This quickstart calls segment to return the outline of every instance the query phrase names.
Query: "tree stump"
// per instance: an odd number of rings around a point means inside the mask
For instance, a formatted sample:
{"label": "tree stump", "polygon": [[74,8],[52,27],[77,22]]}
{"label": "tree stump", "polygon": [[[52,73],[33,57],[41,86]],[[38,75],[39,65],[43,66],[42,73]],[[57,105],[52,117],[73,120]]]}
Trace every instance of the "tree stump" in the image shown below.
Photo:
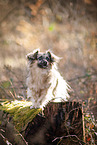
{"label": "tree stump", "polygon": [[[41,112],[41,109],[37,109],[31,110],[29,104],[27,107],[26,104],[24,106],[21,111],[21,105],[19,106],[18,104],[18,109],[14,110],[14,113],[12,113],[13,111],[8,111],[11,109],[5,109],[5,105],[3,108],[1,102],[0,111],[0,122],[1,120],[0,127],[0,131],[2,135],[1,134],[0,140],[2,140],[0,143],[0,145],[4,145],[5,141],[3,140],[6,140],[13,144],[17,145],[21,144],[22,145],[56,145],[58,144],[63,145],[67,145],[71,144],[78,145],[83,143],[82,138],[83,140],[83,136],[82,117],[82,111],[81,104],[80,104],[77,102],[65,102],[57,103],[51,102],[45,107],[43,112]],[[17,113],[19,111],[18,120],[15,120],[15,117],[14,117]],[[23,119],[21,118],[23,112]],[[11,104],[13,102],[10,102],[10,106]],[[15,107],[17,106],[15,103]],[[33,114],[34,112],[34,116],[33,118]],[[29,115],[26,114],[29,113]],[[1,131],[3,130],[4,132]],[[27,109],[27,113],[26,111]],[[28,119],[27,117],[28,115]]]}
{"label": "tree stump", "polygon": [[50,103],[44,108],[44,116],[40,115],[38,115],[30,122],[25,131],[25,137],[26,139],[29,143],[29,145],[33,142],[35,144],[54,145],[58,144],[59,141],[61,145],[65,144],[69,144],[68,145],[72,143],[73,144],[78,144],[84,141],[82,141],[83,136],[82,119],[82,117],[81,104],[80,104],[76,102],[72,102],[56,103],[52,103],[54,102]]}

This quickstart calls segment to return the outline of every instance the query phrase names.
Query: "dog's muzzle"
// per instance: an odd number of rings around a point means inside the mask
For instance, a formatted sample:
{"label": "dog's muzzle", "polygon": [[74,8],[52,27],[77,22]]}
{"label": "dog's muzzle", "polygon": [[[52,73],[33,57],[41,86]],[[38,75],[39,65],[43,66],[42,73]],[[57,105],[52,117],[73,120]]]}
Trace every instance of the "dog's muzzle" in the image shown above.
{"label": "dog's muzzle", "polygon": [[48,63],[50,63],[46,60],[38,60],[38,67],[43,68],[48,68]]}

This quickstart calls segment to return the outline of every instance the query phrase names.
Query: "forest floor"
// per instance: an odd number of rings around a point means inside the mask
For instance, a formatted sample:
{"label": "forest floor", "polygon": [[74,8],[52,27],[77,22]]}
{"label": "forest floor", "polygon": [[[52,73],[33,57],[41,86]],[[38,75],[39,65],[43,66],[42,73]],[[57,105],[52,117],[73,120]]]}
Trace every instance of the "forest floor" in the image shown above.
{"label": "forest floor", "polygon": [[89,111],[94,114],[94,117],[97,123],[97,7],[96,3],[89,2],[88,0],[84,2],[80,1],[79,3],[74,3],[69,0],[65,3],[63,1],[39,0],[35,4],[35,0],[31,1],[30,0],[26,2],[26,0],[16,1],[5,0],[7,1],[0,0],[0,5],[0,98],[18,98],[22,97],[22,98],[26,99],[26,54],[32,51],[37,48],[41,48],[41,51],[45,51],[49,49],[56,55],[63,58],[59,63],[59,70],[65,80],[67,80],[73,91],[71,95],[71,100],[80,102],[85,104],[87,113]]}

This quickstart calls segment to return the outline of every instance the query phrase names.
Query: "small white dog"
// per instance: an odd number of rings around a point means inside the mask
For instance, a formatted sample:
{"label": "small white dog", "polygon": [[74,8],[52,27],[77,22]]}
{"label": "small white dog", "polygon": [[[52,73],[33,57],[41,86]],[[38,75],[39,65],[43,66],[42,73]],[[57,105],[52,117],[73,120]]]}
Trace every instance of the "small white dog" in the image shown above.
{"label": "small white dog", "polygon": [[27,85],[28,89],[27,90],[27,98],[30,98],[30,101],[32,101],[32,107],[30,108],[42,108],[50,101],[58,102],[67,101],[69,98],[68,90],[71,88],[69,86],[60,74],[58,70],[56,65],[60,58],[56,56],[52,53],[49,51],[48,51],[45,53],[40,52],[40,50],[38,49],[33,52],[28,54],[27,53],[28,66],[28,70]]}

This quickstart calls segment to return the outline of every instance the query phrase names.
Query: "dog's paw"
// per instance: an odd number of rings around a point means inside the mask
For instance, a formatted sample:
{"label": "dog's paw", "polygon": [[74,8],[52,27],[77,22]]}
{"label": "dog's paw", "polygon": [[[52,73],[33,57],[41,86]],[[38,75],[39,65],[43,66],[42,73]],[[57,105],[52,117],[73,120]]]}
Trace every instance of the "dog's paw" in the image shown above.
{"label": "dog's paw", "polygon": [[30,109],[39,109],[41,107],[37,107],[32,105],[31,107],[30,105]]}
{"label": "dog's paw", "polygon": [[33,109],[34,108],[33,104],[31,107],[30,105],[30,109]]}

